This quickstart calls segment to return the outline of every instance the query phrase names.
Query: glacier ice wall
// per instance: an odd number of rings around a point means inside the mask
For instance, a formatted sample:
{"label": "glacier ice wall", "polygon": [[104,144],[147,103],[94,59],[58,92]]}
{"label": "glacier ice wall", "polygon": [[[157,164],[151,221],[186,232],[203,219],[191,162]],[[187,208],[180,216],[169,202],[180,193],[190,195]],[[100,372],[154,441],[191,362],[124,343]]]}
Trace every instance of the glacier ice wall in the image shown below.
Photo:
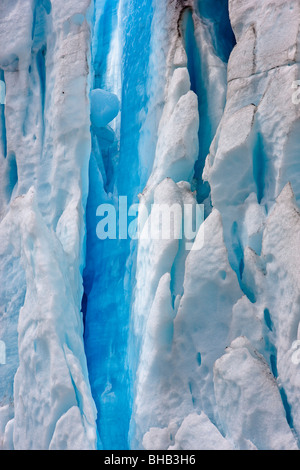
{"label": "glacier ice wall", "polygon": [[1,446],[10,449],[57,449],[72,448],[93,449],[96,444],[96,409],[91,394],[84,348],[81,308],[85,229],[84,218],[88,187],[88,166],[90,154],[90,123],[89,85],[90,37],[92,9],[89,1],[61,2],[26,0],[12,2],[4,0],[0,7],[1,38],[0,69],[6,92],[5,103],[1,107],[1,210],[0,236],[1,240],[1,340],[5,342],[7,363],[0,367],[0,398]]}
{"label": "glacier ice wall", "polygon": [[[234,46],[227,65],[215,42],[216,29],[212,28],[203,1],[197,5],[185,3],[181,19],[181,30],[173,35],[168,60],[165,107],[160,123],[154,165],[143,195],[149,203],[155,194],[176,200],[178,189],[167,182],[170,177],[179,187],[182,176],[197,192],[197,200],[204,203],[207,217],[197,237],[205,237],[202,249],[189,252],[183,262],[181,246],[151,243],[146,247],[140,242],[137,255],[136,291],[133,312],[134,329],[141,342],[130,437],[134,446],[149,449],[168,449],[208,448],[214,435],[214,448],[257,449],[297,449],[298,381],[298,363],[295,359],[298,337],[299,309],[296,260],[293,268],[289,261],[295,258],[299,232],[296,226],[298,217],[296,137],[300,109],[293,104],[291,89],[298,75],[299,7],[293,2],[244,2],[243,6],[232,0],[229,4],[230,19],[237,43],[233,44],[231,35],[226,36],[227,47]],[[198,96],[198,112],[190,102],[186,107],[182,104],[192,98],[191,92]],[[213,136],[207,158],[205,152],[205,139],[209,139],[209,129]],[[208,424],[214,429],[209,437],[205,434]],[[198,148],[193,146],[198,127]],[[292,26],[287,32],[281,21]],[[194,112],[193,126],[189,121]],[[200,437],[195,445],[195,434]]]}
{"label": "glacier ice wall", "polygon": [[[294,0],[141,0],[2,0],[0,7],[0,280],[0,339],[5,346],[5,364],[0,363],[0,449],[298,449],[300,432],[299,331],[300,314],[299,293],[300,192],[298,152],[299,106],[295,97],[299,75],[299,3]],[[98,240],[99,205],[110,204],[119,216],[128,208],[119,204],[121,196],[126,196],[128,205],[151,210],[152,204],[203,204],[205,220],[192,240],[192,250],[186,250],[186,240],[132,240],[126,237]]]}

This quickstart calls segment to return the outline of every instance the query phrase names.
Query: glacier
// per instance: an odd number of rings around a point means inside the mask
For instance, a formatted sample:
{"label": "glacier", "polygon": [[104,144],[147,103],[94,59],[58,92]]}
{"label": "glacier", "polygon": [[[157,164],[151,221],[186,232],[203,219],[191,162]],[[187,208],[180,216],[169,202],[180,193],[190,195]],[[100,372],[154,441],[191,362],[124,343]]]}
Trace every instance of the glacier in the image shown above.
{"label": "glacier", "polygon": [[[16,0],[1,0],[0,11],[0,450],[298,450],[300,445],[300,185],[299,181],[300,89],[300,6],[298,0]],[[202,208],[203,221],[189,236],[167,238],[130,236],[119,226],[114,237],[99,237],[99,222],[109,206],[119,221],[128,210],[128,219],[142,229],[156,220],[155,205],[176,206],[181,212],[180,224],[187,229],[191,217],[184,217],[184,207]]]}

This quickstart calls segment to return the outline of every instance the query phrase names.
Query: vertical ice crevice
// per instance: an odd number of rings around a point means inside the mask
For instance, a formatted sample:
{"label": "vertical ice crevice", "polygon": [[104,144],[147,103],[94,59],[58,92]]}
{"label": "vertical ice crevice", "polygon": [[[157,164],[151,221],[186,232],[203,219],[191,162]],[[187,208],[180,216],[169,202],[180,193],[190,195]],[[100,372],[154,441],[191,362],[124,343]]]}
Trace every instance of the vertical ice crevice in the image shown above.
{"label": "vertical ice crevice", "polygon": [[[87,223],[86,264],[84,275],[85,347],[93,396],[98,410],[99,447],[106,449],[128,449],[128,432],[131,413],[131,373],[127,358],[128,334],[130,318],[130,305],[134,282],[135,242],[117,231],[117,239],[100,240],[97,235],[97,226],[101,220],[97,215],[97,207],[107,203],[117,216],[117,220],[125,216],[130,205],[137,202],[141,187],[140,173],[137,169],[141,166],[140,150],[141,134],[149,132],[146,122],[149,91],[149,66],[151,51],[152,0],[144,0],[137,5],[131,0],[96,2],[92,52],[93,62],[93,75],[92,90],[101,89],[119,97],[121,111],[113,121],[102,127],[92,126],[91,130],[93,143],[90,165],[89,193],[86,216]],[[127,197],[127,207],[119,206],[119,197]]]}
{"label": "vertical ice crevice", "polygon": [[266,165],[263,144],[262,136],[257,132],[256,142],[253,151],[253,174],[255,182],[257,189],[257,198],[259,205],[262,201],[264,196],[265,188],[265,181]]}
{"label": "vertical ice crevice", "polygon": [[0,133],[1,151],[0,156],[1,154],[1,158],[5,158],[7,154],[7,140],[6,133],[5,112],[6,90],[4,72],[1,68],[0,71]]}
{"label": "vertical ice crevice", "polygon": [[[181,28],[183,36],[183,40],[187,56],[187,68],[189,73],[191,84],[191,90],[198,96],[199,130],[198,134],[199,144],[199,155],[195,167],[195,188],[197,191],[197,198],[200,204],[208,197],[210,191],[207,183],[203,183],[202,174],[206,158],[212,138],[212,124],[209,118],[209,112],[208,95],[209,91],[205,82],[204,73],[205,68],[204,65],[203,51],[200,49],[195,36],[195,22],[196,16],[191,9],[186,9],[183,14]],[[204,26],[199,21],[198,30]],[[200,41],[204,39],[201,36]]]}
{"label": "vertical ice crevice", "polygon": [[[208,183],[202,179],[202,175],[207,155],[214,136],[222,116],[225,105],[226,91],[226,79],[227,63],[224,58],[224,54],[218,55],[215,42],[220,40],[220,38],[216,38],[212,28],[216,25],[215,17],[209,18],[202,16],[202,8],[197,9],[187,8],[183,11],[181,22],[181,33],[183,37],[183,42],[187,56],[187,67],[189,72],[191,83],[191,90],[195,92],[198,97],[199,119],[199,155],[195,167],[194,186],[197,191],[197,200],[201,203],[205,201],[208,214],[210,210],[209,198],[210,190]],[[228,43],[227,48],[233,47],[231,43]]]}

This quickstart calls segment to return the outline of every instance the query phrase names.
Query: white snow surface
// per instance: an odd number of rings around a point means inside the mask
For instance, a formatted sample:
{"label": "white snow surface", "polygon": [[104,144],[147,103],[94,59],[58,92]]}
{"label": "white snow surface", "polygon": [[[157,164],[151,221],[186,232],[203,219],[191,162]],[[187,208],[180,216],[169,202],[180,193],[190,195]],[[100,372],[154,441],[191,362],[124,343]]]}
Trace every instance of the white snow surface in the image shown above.
{"label": "white snow surface", "polygon": [[90,147],[90,106],[88,97],[89,81],[90,29],[92,6],[89,0],[71,2],[22,0],[4,1],[0,4],[0,68],[3,72],[6,90],[5,111],[6,149],[1,145],[0,186],[0,262],[2,277],[0,292],[0,321],[1,339],[6,343],[7,363],[0,368],[0,447],[6,449],[96,449],[96,410],[91,394],[83,345],[83,329],[81,312],[84,224],[84,207],[87,196]]}

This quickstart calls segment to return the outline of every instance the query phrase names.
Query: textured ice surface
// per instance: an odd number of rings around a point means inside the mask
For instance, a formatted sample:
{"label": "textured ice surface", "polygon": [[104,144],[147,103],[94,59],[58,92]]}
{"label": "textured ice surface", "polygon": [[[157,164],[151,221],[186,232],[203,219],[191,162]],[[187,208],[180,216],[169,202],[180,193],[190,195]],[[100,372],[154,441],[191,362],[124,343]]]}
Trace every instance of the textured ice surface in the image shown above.
{"label": "textured ice surface", "polygon": [[214,378],[215,392],[220,418],[223,424],[226,437],[233,441],[238,449],[245,450],[261,449],[268,450],[296,450],[298,447],[287,421],[277,384],[268,366],[261,355],[252,347],[250,342],[244,336],[235,339],[227,349],[225,355],[216,361],[214,368]]}
{"label": "textured ice surface", "polygon": [[[299,75],[299,2],[295,0],[185,0],[179,1],[143,0],[1,0],[0,8],[0,345],[6,352],[0,351],[0,449],[224,449],[298,449],[300,439],[300,328],[300,260],[299,107],[292,98]],[[152,204],[204,204],[205,220],[191,241],[194,250],[186,250],[185,239],[98,240],[96,230],[98,205],[110,203],[120,216],[119,195],[139,207],[141,224],[144,207],[149,211],[148,224],[156,218]]]}
{"label": "textured ice surface", "polygon": [[[178,253],[167,252],[163,245],[145,248],[140,242],[137,260],[137,280],[135,322],[140,316],[145,317],[138,334],[143,336],[137,379],[134,412],[133,443],[148,448],[178,448],[183,438],[185,448],[196,446],[193,433],[185,429],[192,413],[205,414],[214,437],[213,425],[228,440],[226,446],[238,449],[297,449],[297,426],[298,406],[293,399],[299,390],[296,358],[299,318],[295,316],[299,309],[297,278],[296,257],[289,257],[286,251],[295,252],[299,233],[297,226],[298,209],[293,204],[293,194],[289,185],[279,194],[288,181],[293,180],[297,199],[296,129],[299,110],[292,104],[291,87],[298,73],[296,60],[298,16],[294,14],[298,7],[293,1],[288,4],[280,2],[263,4],[249,1],[241,5],[233,0],[229,5],[231,21],[237,42],[229,59],[226,102],[222,119],[218,111],[220,106],[209,92],[207,96],[220,119],[205,165],[203,179],[209,181],[211,200],[204,201],[208,212],[210,203],[214,208],[199,231],[204,233],[204,245],[201,250],[190,252],[184,264],[178,263]],[[169,74],[166,81],[166,105],[159,129],[162,136],[170,121],[163,118],[173,110],[174,78],[181,93],[187,92],[188,82],[183,80],[187,70],[193,90],[198,90],[199,136],[203,125],[203,86],[195,86],[192,73],[199,64],[195,58],[191,68],[190,42],[191,26],[187,17],[184,43],[174,39],[175,54],[170,53]],[[172,148],[173,140],[164,138],[164,148],[159,145],[159,133],[153,170],[144,193],[146,199],[160,172],[166,177],[172,176],[173,167],[166,166],[165,148]],[[224,76],[220,67],[218,75],[209,74],[205,82],[205,91],[209,90],[210,83],[218,84],[218,91],[224,89]],[[200,146],[195,175],[200,202],[205,194],[204,183],[199,180]],[[282,15],[292,26],[289,34],[282,25],[277,46],[275,24],[281,24]],[[207,443],[199,434],[198,446],[202,448],[222,446],[221,442]],[[152,258],[147,267],[146,253],[155,253],[156,261]],[[207,49],[199,55],[217,54],[217,49]],[[199,22],[194,13],[195,38]],[[264,20],[269,11],[270,21]]]}
{"label": "textured ice surface", "polygon": [[[0,2],[1,45],[0,59],[1,79],[5,82],[6,99],[1,111],[0,179],[1,183],[0,210],[0,263],[1,267],[0,310],[1,339],[6,343],[6,364],[0,367],[1,447],[12,449],[96,448],[96,409],[91,395],[82,337],[83,329],[81,312],[84,227],[84,209],[87,195],[90,148],[90,110],[88,91],[91,8],[89,1],[59,2],[25,0]],[[81,25],[71,19],[79,12],[85,17]]]}

